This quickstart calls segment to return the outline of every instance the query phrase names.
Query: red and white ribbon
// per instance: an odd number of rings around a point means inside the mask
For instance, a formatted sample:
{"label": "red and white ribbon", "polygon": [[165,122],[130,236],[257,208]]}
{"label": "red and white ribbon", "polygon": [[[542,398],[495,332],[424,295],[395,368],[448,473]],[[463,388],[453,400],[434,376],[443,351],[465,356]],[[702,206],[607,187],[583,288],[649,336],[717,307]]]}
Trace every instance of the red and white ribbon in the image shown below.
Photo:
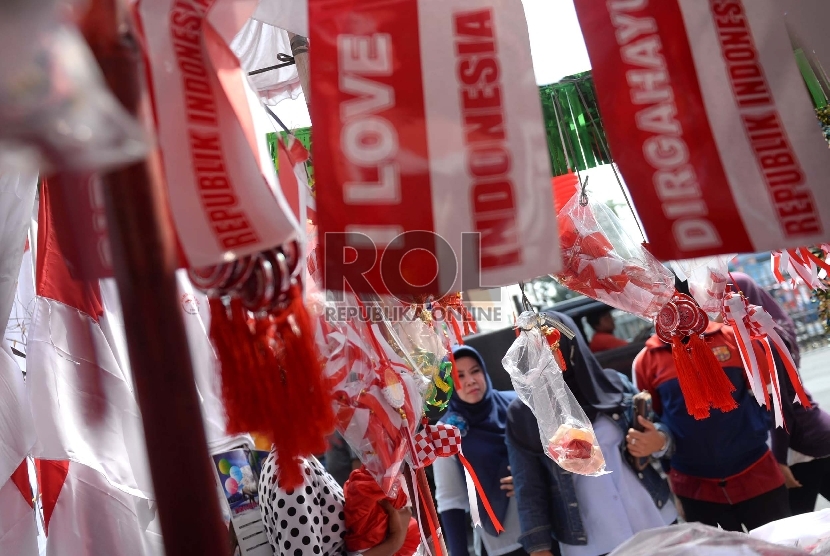
{"label": "red and white ribbon", "polygon": [[[800,403],[805,407],[810,407],[810,403],[802,384],[795,365],[788,348],[776,330],[776,324],[773,318],[763,307],[752,305],[739,293],[729,292],[724,299],[724,308],[725,320],[735,331],[741,357],[754,395],[759,404],[770,407],[768,394],[772,394],[772,403],[776,426],[784,426],[783,414],[777,365],[773,356],[772,343],[776,347],[787,371],[788,376],[796,392],[796,398],[790,403]],[[760,342],[765,353],[766,366],[759,365],[752,341]],[[767,393],[767,387],[772,391]]]}
{"label": "red and white ribbon", "polygon": [[[777,280],[782,283],[786,282],[784,272],[788,273],[793,284],[799,280],[812,289],[827,289],[827,285],[819,278],[819,271],[824,270],[830,277],[830,265],[815,255],[806,247],[772,252],[772,270]],[[830,245],[822,244],[821,248],[825,255],[830,253]]]}
{"label": "red and white ribbon", "polygon": [[748,319],[746,301],[739,293],[729,292],[725,294],[723,307],[725,320],[735,331],[740,354],[749,383],[754,396],[759,405],[766,405],[767,398],[755,352],[752,348],[752,338],[747,321]]}
{"label": "red and white ribbon", "polygon": [[481,522],[476,493],[480,496],[485,509],[497,531],[500,532],[504,530],[492,509],[472,466],[463,454],[461,447],[461,434],[459,428],[449,425],[439,423],[435,425],[426,425],[415,437],[413,456],[413,460],[419,468],[430,465],[439,457],[450,457],[457,454],[464,469],[466,486],[470,509],[471,519],[474,527],[481,526]]}

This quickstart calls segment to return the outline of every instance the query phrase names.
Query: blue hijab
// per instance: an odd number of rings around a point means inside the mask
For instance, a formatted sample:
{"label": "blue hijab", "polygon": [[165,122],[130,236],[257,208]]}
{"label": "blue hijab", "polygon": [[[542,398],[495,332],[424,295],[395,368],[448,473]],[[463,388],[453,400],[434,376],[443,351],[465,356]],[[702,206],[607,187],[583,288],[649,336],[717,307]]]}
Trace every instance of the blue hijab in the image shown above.
{"label": "blue hijab", "polygon": [[[485,376],[487,389],[483,398],[478,403],[472,404],[462,401],[454,389],[446,415],[441,419],[445,423],[457,426],[462,430],[462,448],[465,456],[471,464],[487,497],[496,517],[503,524],[506,516],[509,500],[504,491],[500,489],[502,478],[511,475],[507,468],[509,464],[505,439],[508,406],[517,397],[515,392],[495,391],[481,355],[474,348],[467,346],[458,346],[453,350],[454,358],[471,357],[476,359]],[[479,511],[485,531],[493,536],[497,535],[495,527],[478,498]]]}

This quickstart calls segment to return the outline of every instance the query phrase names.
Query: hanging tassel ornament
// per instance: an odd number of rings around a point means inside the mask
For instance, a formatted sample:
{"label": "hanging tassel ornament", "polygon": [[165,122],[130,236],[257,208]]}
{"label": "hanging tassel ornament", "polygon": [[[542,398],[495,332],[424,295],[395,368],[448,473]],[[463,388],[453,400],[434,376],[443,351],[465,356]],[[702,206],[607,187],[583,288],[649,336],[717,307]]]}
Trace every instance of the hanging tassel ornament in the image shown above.
{"label": "hanging tassel ornament", "polygon": [[[330,393],[325,381],[310,319],[303,302],[299,280],[299,245],[292,243],[274,250],[243,258],[233,262],[203,269],[191,269],[189,274],[194,286],[209,295],[212,319],[210,335],[221,369],[223,400],[227,416],[227,433],[259,433],[269,438],[276,446],[280,486],[289,489],[303,482],[299,458],[325,451],[325,439],[335,426]],[[304,416],[301,428],[296,420],[299,415]]]}
{"label": "hanging tassel ornament", "polygon": [[654,323],[658,337],[671,346],[679,383],[689,414],[698,419],[708,418],[712,407],[724,412],[734,410],[737,406],[732,394],[735,388],[712,353],[705,340],[704,334],[709,322],[708,316],[695,302],[690,296],[676,292],[670,301],[663,306]]}

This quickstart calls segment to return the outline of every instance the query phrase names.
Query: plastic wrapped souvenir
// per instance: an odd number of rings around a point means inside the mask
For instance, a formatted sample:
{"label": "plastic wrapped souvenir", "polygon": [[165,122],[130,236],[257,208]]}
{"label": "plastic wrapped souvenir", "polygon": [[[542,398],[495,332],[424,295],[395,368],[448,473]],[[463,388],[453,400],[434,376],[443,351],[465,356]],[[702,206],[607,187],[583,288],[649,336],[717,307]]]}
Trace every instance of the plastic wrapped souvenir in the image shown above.
{"label": "plastic wrapped souvenir", "polygon": [[605,473],[605,461],[589,420],[567,386],[550,345],[541,330],[542,322],[549,319],[545,316],[527,310],[517,318],[517,327],[521,332],[502,360],[502,364],[509,374],[515,390],[522,401],[531,408],[538,422],[542,443],[548,456],[565,470],[582,475],[600,475]]}
{"label": "plastic wrapped souvenir", "polygon": [[135,161],[146,155],[147,147],[141,127],[124,109],[107,88],[95,59],[78,29],[66,21],[66,13],[76,2],[48,0],[0,2],[0,148],[6,163],[28,166],[45,166],[53,170],[95,170]]}
{"label": "plastic wrapped souvenir", "polygon": [[696,556],[704,554],[708,556],[804,556],[805,552],[799,548],[782,546],[754,538],[743,533],[730,532],[698,523],[685,523],[674,525],[642,531],[615,549],[609,556]]}
{"label": "plastic wrapped souvenir", "polygon": [[559,230],[563,261],[563,271],[552,276],[564,286],[617,308],[648,319],[653,319],[674,294],[674,276],[655,258],[624,231],[615,214],[605,205],[590,201],[585,207],[579,203],[579,194],[575,194],[558,213]]}
{"label": "plastic wrapped souvenir", "polygon": [[688,412],[697,419],[707,418],[711,407],[728,411],[738,406],[730,394],[735,389],[706,345],[703,335],[709,323],[708,316],[691,297],[675,291],[673,274],[642,246],[634,241],[623,229],[617,216],[605,205],[589,201],[583,205],[577,192],[558,213],[559,232],[565,270],[552,276],[566,287],[620,309],[655,322],[655,329],[661,340],[672,346],[672,353]]}
{"label": "plastic wrapped souvenir", "polygon": [[718,256],[676,261],[671,263],[678,277],[684,281],[688,281],[690,293],[704,311],[710,314],[721,314],[723,306],[723,300],[726,293],[729,279],[728,263],[735,255],[723,255]]}

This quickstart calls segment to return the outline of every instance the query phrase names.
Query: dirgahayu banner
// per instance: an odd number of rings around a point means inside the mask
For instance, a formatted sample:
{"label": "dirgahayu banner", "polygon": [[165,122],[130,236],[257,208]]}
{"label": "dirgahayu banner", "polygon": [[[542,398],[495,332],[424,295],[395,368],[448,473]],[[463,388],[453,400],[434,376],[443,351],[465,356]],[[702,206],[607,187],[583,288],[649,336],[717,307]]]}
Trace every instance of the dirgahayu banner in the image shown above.
{"label": "dirgahayu banner", "polygon": [[830,239],[830,155],[794,57],[779,1],[771,0],[576,0],[575,4],[594,70],[593,74],[608,140],[648,235],[652,252],[661,259],[681,259],[726,253],[759,251],[823,243]]}

